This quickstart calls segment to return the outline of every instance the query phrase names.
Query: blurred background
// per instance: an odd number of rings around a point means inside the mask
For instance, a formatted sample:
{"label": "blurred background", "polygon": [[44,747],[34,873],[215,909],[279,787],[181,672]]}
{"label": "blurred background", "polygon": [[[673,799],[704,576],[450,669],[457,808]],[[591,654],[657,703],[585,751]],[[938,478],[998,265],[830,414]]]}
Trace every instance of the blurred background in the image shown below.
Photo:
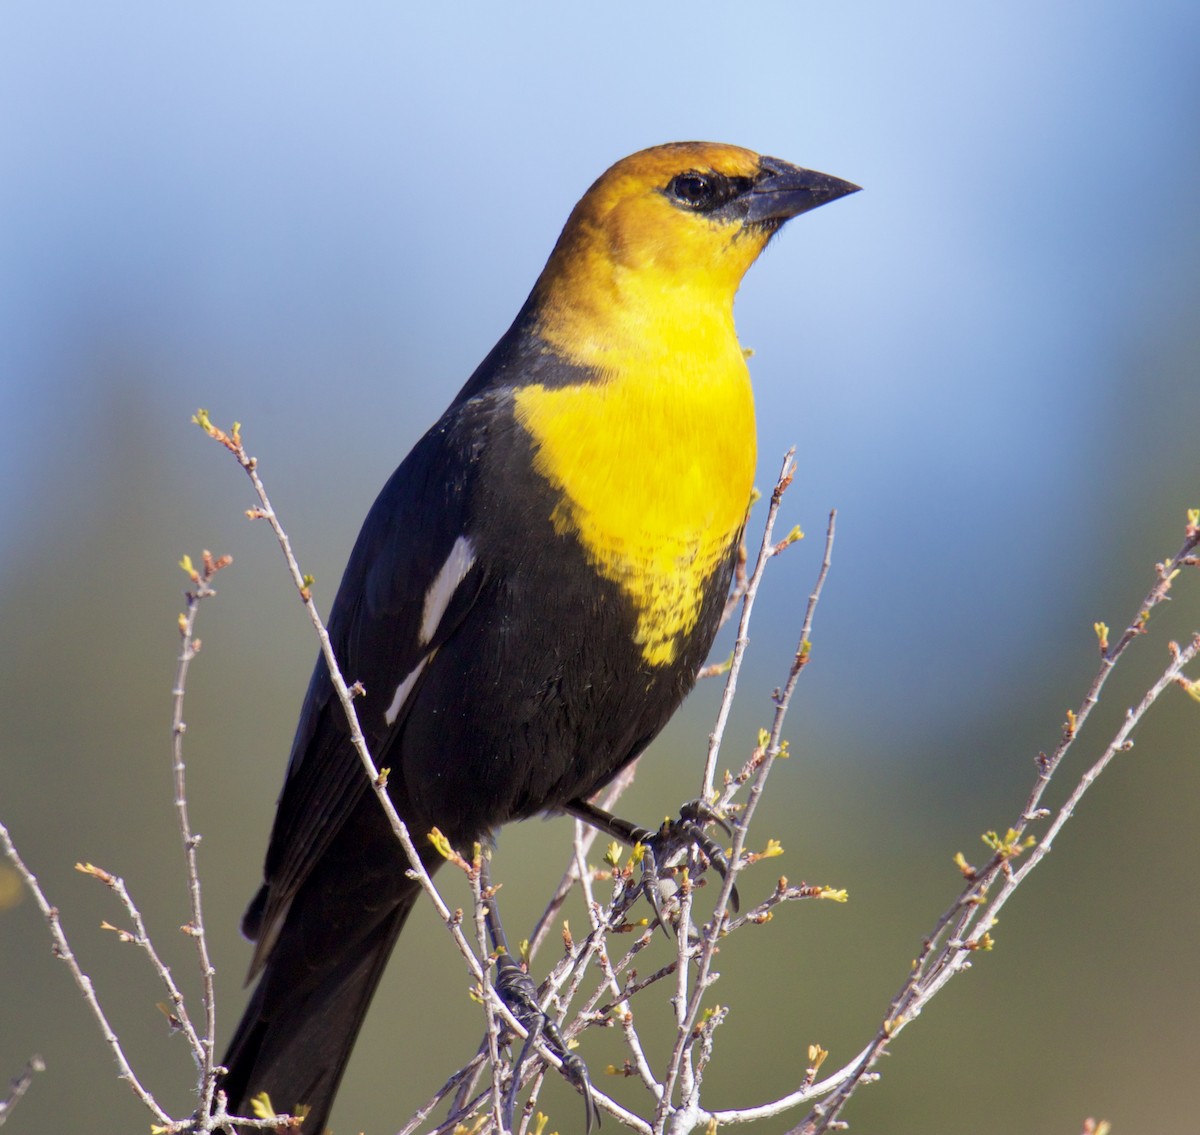
{"label": "blurred background", "polygon": [[[763,487],[794,442],[800,471],[781,520],[809,533],[768,575],[725,763],[740,764],[785,672],[831,507],[840,509],[834,564],[787,732],[794,757],[778,768],[754,838],[786,847],[742,893],[767,893],[778,873],[849,889],[850,904],[803,904],[727,944],[714,998],[733,1007],[704,1085],[710,1106],[743,1106],[793,1089],[815,1041],[840,1065],[868,1039],[926,932],[959,887],[953,852],[982,861],[981,831],[1006,828],[1097,666],[1094,621],[1125,626],[1200,499],[1200,68],[1200,8],[1190,1],[711,5],[684,5],[121,4],[0,7],[0,668],[0,815],[55,903],[137,1069],[175,1115],[187,1112],[193,1065],[154,1004],[163,997],[140,957],[98,926],[125,918],[105,889],[71,869],[81,859],[123,874],[199,1015],[171,785],[169,724],[184,552],[234,555],[197,627],[204,644],[189,686],[187,753],[224,1043],[240,1012],[248,950],[235,927],[256,880],[292,730],[316,647],[267,527],[243,519],[251,488],[231,460],[188,422],[201,405],[222,425],[239,420],[324,609],[374,493],[513,318],[575,200],[610,162],[642,146],[689,137],[734,142],[861,183],[866,191],[791,224],[741,289],[737,314],[757,385]],[[1200,708],[1172,689],[1119,764],[1103,777],[995,931],[998,947],[935,1001],[847,1114],[854,1131],[1076,1134],[1089,1114],[1111,1119],[1116,1134],[1196,1130],[1195,832],[1200,814]],[[150,1118],[115,1079],[112,1062],[32,903],[0,887],[0,1079],[38,1051],[49,1065],[8,1123],[14,1135],[145,1131]],[[445,935],[428,912],[413,918],[371,1015],[333,1117],[336,1132],[390,1133],[475,1050],[481,1027]],[[1200,629],[1200,580],[1187,577],[1116,674],[1054,797],[1059,800],[1166,660],[1166,642]],[[622,810],[653,822],[695,790],[719,691],[713,683],[697,693],[653,750]],[[510,933],[525,934],[565,862],[570,829],[561,819],[505,831],[498,856]],[[578,1100],[556,1083],[541,1102],[562,1133],[582,1126]],[[582,1052],[597,1073],[624,1053],[609,1033],[585,1036]],[[667,1010],[665,991],[647,993],[639,1011],[652,1041]],[[646,1105],[635,1084],[600,1078],[632,1106]],[[784,1132],[799,1114],[756,1129]]]}

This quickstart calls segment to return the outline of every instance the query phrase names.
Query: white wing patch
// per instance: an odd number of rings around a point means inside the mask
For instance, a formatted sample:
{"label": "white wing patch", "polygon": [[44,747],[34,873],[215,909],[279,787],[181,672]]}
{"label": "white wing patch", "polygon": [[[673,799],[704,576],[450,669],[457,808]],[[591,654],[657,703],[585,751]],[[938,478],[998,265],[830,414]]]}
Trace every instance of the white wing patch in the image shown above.
{"label": "white wing patch", "polygon": [[435,650],[426,655],[398,686],[391,703],[385,713],[385,720],[389,726],[393,725],[410,692],[429,661],[437,651]]}
{"label": "white wing patch", "polygon": [[426,594],[420,631],[420,642],[424,646],[430,642],[455,592],[475,562],[475,550],[469,538],[461,535],[455,542],[448,557]]}
{"label": "white wing patch", "polygon": [[[447,558],[425,595],[419,638],[420,645],[427,646],[432,639],[456,590],[475,562],[475,552],[471,540],[461,535],[454,544]],[[426,654],[398,686],[384,716],[389,727],[396,721],[404,704],[427,664],[436,652],[435,650]]]}

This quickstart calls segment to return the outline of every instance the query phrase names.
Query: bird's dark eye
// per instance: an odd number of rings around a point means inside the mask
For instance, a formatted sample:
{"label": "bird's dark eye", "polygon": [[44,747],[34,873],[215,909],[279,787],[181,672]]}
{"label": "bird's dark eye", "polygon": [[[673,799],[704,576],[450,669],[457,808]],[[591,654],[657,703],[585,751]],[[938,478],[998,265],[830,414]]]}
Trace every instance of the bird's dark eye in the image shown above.
{"label": "bird's dark eye", "polygon": [[690,207],[699,209],[714,202],[715,190],[711,177],[695,171],[689,171],[673,177],[667,187],[667,193],[678,201]]}

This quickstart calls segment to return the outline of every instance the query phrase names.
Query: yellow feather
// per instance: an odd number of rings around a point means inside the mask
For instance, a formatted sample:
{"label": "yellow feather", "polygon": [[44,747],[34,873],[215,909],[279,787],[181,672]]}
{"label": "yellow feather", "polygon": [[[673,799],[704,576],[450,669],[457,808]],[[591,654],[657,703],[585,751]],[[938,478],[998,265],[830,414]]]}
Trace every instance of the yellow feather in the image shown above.
{"label": "yellow feather", "polygon": [[537,441],[535,467],[563,493],[552,517],[557,532],[575,532],[597,572],[623,588],[638,614],[637,642],[647,663],[666,666],[676,658],[679,636],[689,634],[698,620],[707,582],[741,532],[751,492],[756,459],[753,403],[748,374],[739,352],[732,367],[698,373],[682,365],[670,376],[625,374],[602,384],[551,389],[530,385],[517,393],[517,418]]}

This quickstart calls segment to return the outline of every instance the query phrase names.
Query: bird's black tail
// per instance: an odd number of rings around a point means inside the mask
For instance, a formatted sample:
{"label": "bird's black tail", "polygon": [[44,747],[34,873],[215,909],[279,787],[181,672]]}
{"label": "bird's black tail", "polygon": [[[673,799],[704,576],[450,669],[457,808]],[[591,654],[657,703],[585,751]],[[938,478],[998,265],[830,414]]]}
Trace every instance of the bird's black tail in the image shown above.
{"label": "bird's black tail", "polygon": [[228,1070],[219,1086],[227,1094],[227,1113],[253,1118],[251,1099],[266,1091],[274,1112],[294,1114],[307,1107],[302,1135],[322,1135],[349,1056],[375,990],[401,930],[420,891],[410,879],[412,889],[388,915],[350,949],[338,952],[311,982],[295,981],[295,961],[286,950],[274,949],[222,1062]]}

